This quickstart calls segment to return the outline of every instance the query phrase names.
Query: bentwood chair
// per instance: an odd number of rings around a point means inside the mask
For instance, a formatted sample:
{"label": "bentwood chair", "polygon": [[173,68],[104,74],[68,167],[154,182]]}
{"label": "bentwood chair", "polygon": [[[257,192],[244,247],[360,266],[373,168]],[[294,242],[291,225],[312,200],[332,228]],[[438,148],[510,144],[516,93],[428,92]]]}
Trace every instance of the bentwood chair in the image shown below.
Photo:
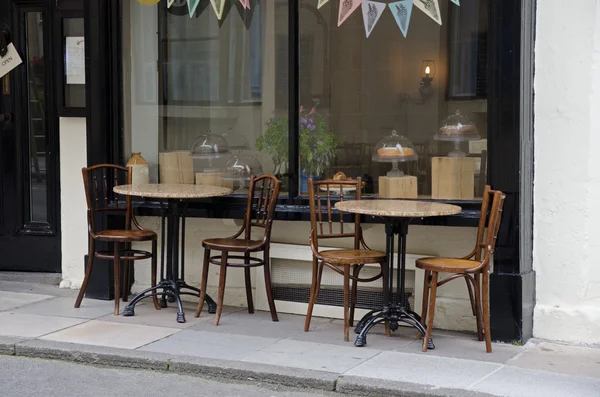
{"label": "bentwood chair", "polygon": [[[125,261],[123,276],[123,300],[127,302],[127,294],[132,281],[129,272],[130,261],[141,260],[151,258],[151,280],[152,286],[156,285],[157,265],[157,233],[143,229],[137,221],[132,210],[131,196],[126,196],[124,207],[120,206],[117,194],[113,192],[113,187],[124,183],[131,184],[132,178],[131,168],[114,165],[102,164],[82,169],[83,179],[87,204],[89,243],[88,261],[84,279],[77,298],[74,307],[79,308],[87,288],[95,259],[105,259],[113,261],[114,269],[114,315],[119,315],[119,303],[121,294],[120,279],[120,263]],[[125,224],[123,229],[115,230],[98,230],[96,226],[96,218],[105,214],[116,214],[118,213],[125,214]],[[131,243],[151,241],[152,245],[151,252],[131,248]],[[113,245],[113,250],[101,251],[96,250],[96,242],[109,243]],[[155,309],[160,310],[157,297],[153,296]],[[132,230],[132,224],[136,228]]]}
{"label": "bentwood chair", "polygon": [[[355,309],[357,298],[357,282],[371,282],[383,277],[385,284],[387,269],[386,253],[371,250],[366,244],[363,238],[359,214],[355,214],[352,223],[345,227],[344,218],[344,213],[340,210],[339,221],[334,222],[332,196],[343,202],[345,190],[353,189],[354,200],[361,200],[362,183],[360,178],[349,181],[329,181],[313,182],[312,177],[308,182],[310,214],[311,224],[310,241],[313,257],[312,283],[304,330],[309,331],[313,309],[318,297],[324,266],[344,276],[344,340],[349,341],[349,327],[353,326]],[[353,249],[319,251],[319,240],[353,238]],[[380,273],[373,277],[364,279],[360,277],[360,272],[366,264],[379,264],[381,268]],[[322,202],[322,194],[325,200]]]}
{"label": "bentwood chair", "polygon": [[[436,298],[437,288],[452,280],[459,278],[465,278],[468,290],[473,314],[476,318],[478,338],[481,342],[485,338],[487,352],[492,353],[489,313],[489,283],[490,257],[494,252],[498,231],[500,226],[505,195],[501,191],[492,190],[489,186],[485,186],[482,203],[475,248],[470,254],[462,258],[446,258],[434,257],[418,259],[415,266],[425,271],[421,322],[427,329],[422,351],[427,352],[427,343],[432,333]],[[439,281],[439,273],[450,273],[452,274]]]}
{"label": "bentwood chair", "polygon": [[[274,300],[272,295],[270,269],[270,241],[274,212],[279,192],[281,182],[275,177],[271,175],[263,175],[259,177],[251,177],[247,201],[247,206],[243,226],[233,237],[207,239],[203,241],[204,257],[199,302],[195,317],[200,316],[205,298],[210,264],[220,266],[217,309],[213,325],[218,326],[222,312],[227,272],[228,267],[243,268],[245,273],[245,282],[248,310],[250,314],[254,314],[250,269],[254,267],[263,266],[268,303],[273,321],[278,321]],[[263,229],[262,237],[257,240],[252,233],[253,228]],[[262,258],[255,257],[250,254],[262,252]],[[221,255],[211,256],[211,251],[220,251]],[[244,238],[238,238],[243,234]]]}

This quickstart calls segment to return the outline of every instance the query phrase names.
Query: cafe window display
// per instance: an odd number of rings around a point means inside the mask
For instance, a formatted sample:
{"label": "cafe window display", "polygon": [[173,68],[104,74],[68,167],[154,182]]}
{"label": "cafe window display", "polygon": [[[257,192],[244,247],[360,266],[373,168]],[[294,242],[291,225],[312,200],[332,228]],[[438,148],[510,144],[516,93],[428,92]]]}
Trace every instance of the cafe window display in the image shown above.
{"label": "cafe window display", "polygon": [[[126,128],[125,153],[140,152],[150,164],[150,176],[154,181],[172,182],[168,175],[189,175],[180,179],[194,183],[227,185],[243,193],[246,178],[232,178],[229,165],[245,160],[243,169],[275,174],[283,181],[282,194],[306,195],[306,179],[363,178],[365,195],[393,198],[426,198],[450,200],[468,200],[480,198],[486,180],[487,160],[487,52],[488,0],[403,0],[399,1],[299,0],[295,8],[287,1],[162,1],[150,6],[134,1],[124,5],[125,123]],[[193,156],[192,146],[201,136],[217,135],[229,145],[229,151],[213,158]],[[298,83],[298,102],[290,104],[290,85]],[[298,14],[297,31],[289,22],[290,11]],[[300,159],[290,162],[290,147],[296,147]],[[288,62],[297,58],[297,74]],[[165,173],[162,169],[175,167],[177,172]],[[298,43],[298,48],[290,48],[290,43]]]}

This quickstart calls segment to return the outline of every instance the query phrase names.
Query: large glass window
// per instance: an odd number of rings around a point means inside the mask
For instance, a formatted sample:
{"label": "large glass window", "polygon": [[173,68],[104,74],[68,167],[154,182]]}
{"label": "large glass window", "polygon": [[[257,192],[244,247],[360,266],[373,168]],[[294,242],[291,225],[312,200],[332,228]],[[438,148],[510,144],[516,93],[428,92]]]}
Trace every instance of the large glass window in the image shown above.
{"label": "large glass window", "polygon": [[[230,177],[226,164],[232,161],[253,165],[252,172],[275,173],[283,179],[285,192],[289,191],[287,174],[298,175],[299,185],[290,190],[305,193],[307,178],[364,178],[366,194],[392,198],[474,199],[481,195],[487,174],[487,54],[488,0],[460,0],[460,6],[449,0],[427,0],[376,2],[299,0],[298,5],[299,30],[290,32],[287,0],[252,2],[247,10],[240,1],[224,1],[224,9],[213,9],[218,2],[201,1],[191,19],[186,0],[176,0],[168,10],[166,0],[150,7],[136,1],[124,2],[125,153],[139,152],[151,164],[151,181],[218,184],[244,188],[244,179]],[[289,169],[289,145],[298,144],[300,169]],[[299,109],[289,108],[289,88],[292,83],[299,85]],[[298,75],[290,74],[289,51],[298,51]],[[290,34],[298,37],[299,49],[288,48]],[[299,125],[289,130],[290,115],[299,115]],[[204,143],[211,150],[190,152],[192,146]]]}

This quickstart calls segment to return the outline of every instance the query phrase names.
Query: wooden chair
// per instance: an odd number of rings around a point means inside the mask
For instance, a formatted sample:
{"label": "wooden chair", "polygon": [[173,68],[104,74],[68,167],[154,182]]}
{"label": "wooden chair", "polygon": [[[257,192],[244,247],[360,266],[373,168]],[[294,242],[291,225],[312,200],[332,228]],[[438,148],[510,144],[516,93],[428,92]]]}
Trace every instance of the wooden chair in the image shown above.
{"label": "wooden chair", "polygon": [[[269,251],[273,217],[281,182],[275,177],[271,175],[265,175],[251,178],[247,202],[247,207],[243,226],[234,236],[227,238],[216,238],[204,240],[202,244],[205,249],[201,283],[201,292],[198,307],[194,317],[200,316],[205,298],[208,279],[209,264],[219,265],[220,269],[217,309],[214,322],[215,327],[219,324],[223,306],[224,294],[226,282],[227,268],[232,267],[244,268],[247,300],[249,314],[254,313],[250,272],[251,267],[263,266],[268,303],[273,321],[278,321],[277,314],[271,288],[270,265]],[[264,232],[261,239],[253,239],[252,232],[253,227],[261,228]],[[263,252],[263,259],[250,256],[250,253]],[[221,256],[211,256],[211,250],[221,251]],[[244,239],[237,238],[244,233]],[[238,255],[230,255],[234,252]]]}
{"label": "wooden chair", "polygon": [[[131,196],[125,196],[125,207],[120,207],[117,194],[113,192],[113,187],[124,183],[131,184],[132,178],[131,168],[114,165],[102,164],[82,169],[83,179],[88,211],[89,252],[87,266],[84,279],[77,298],[74,307],[79,308],[87,288],[95,258],[112,260],[114,265],[114,292],[115,298],[114,315],[119,315],[119,302],[121,294],[120,281],[120,261],[126,261],[124,268],[123,300],[127,302],[127,292],[131,283],[129,271],[130,261],[146,259],[151,258],[151,284],[156,286],[157,268],[157,233],[143,229],[136,220],[131,206]],[[96,230],[96,216],[109,213],[125,213],[125,228],[121,230]],[[131,249],[131,243],[152,241],[152,252]],[[113,249],[108,251],[96,251],[96,242],[113,243]],[[157,297],[153,295],[155,309],[160,310]],[[131,228],[132,222],[136,229]]]}
{"label": "wooden chair", "polygon": [[[421,323],[427,328],[422,351],[427,352],[427,343],[432,332],[436,299],[437,288],[456,278],[465,278],[473,312],[476,317],[478,338],[481,341],[485,335],[486,347],[488,353],[492,352],[489,315],[489,299],[488,295],[489,287],[489,280],[490,258],[494,251],[501,219],[505,195],[499,191],[491,190],[490,186],[485,186],[475,248],[470,254],[462,258],[444,258],[434,257],[418,259],[415,267],[425,270]],[[453,273],[442,280],[438,279],[440,273]]]}
{"label": "wooden chair", "polygon": [[[387,258],[385,253],[371,250],[364,242],[359,214],[355,214],[353,223],[344,231],[344,214],[340,210],[340,221],[334,223],[339,223],[339,230],[334,230],[332,196],[344,201],[344,189],[355,187],[354,199],[361,200],[362,179],[357,178],[357,180],[347,181],[327,181],[315,182],[311,179],[308,179],[311,228],[310,237],[310,244],[313,256],[312,283],[304,331],[309,331],[314,304],[317,300],[324,267],[328,267],[344,277],[344,340],[349,341],[349,327],[353,326],[354,314],[357,297],[357,283],[374,281],[382,277],[387,281]],[[337,238],[352,238],[354,249],[319,251],[319,239],[335,239]],[[360,271],[367,264],[380,264],[381,272],[376,276],[366,279],[359,278]],[[321,194],[326,195],[326,202],[324,206],[321,200]],[[328,225],[324,228],[324,214]],[[350,279],[353,283],[350,289]]]}

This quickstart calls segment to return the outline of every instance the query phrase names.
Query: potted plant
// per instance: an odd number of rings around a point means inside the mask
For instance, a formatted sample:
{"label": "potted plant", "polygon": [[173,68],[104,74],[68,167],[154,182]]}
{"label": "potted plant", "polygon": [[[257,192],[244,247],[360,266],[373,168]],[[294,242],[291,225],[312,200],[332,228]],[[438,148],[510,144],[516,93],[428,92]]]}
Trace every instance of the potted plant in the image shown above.
{"label": "potted plant", "polygon": [[323,115],[316,110],[320,102],[314,98],[312,107],[309,111],[301,107],[300,110],[300,143],[299,147],[300,157],[300,164],[302,170],[300,192],[308,192],[308,178],[319,179],[326,168],[330,165],[336,154],[338,146],[338,138],[329,128],[328,124]]}
{"label": "potted plant", "polygon": [[[300,107],[299,142],[301,173],[301,179],[300,192],[307,192],[307,182],[308,178],[318,179],[330,164],[335,156],[338,145],[338,138],[329,128],[325,118],[316,110],[320,102],[315,99],[310,110]],[[283,181],[287,180],[283,171],[287,169],[289,163],[288,152],[288,141],[289,117],[285,116],[274,116],[266,123],[267,129],[256,141],[256,149],[271,156],[274,163],[274,174]]]}

